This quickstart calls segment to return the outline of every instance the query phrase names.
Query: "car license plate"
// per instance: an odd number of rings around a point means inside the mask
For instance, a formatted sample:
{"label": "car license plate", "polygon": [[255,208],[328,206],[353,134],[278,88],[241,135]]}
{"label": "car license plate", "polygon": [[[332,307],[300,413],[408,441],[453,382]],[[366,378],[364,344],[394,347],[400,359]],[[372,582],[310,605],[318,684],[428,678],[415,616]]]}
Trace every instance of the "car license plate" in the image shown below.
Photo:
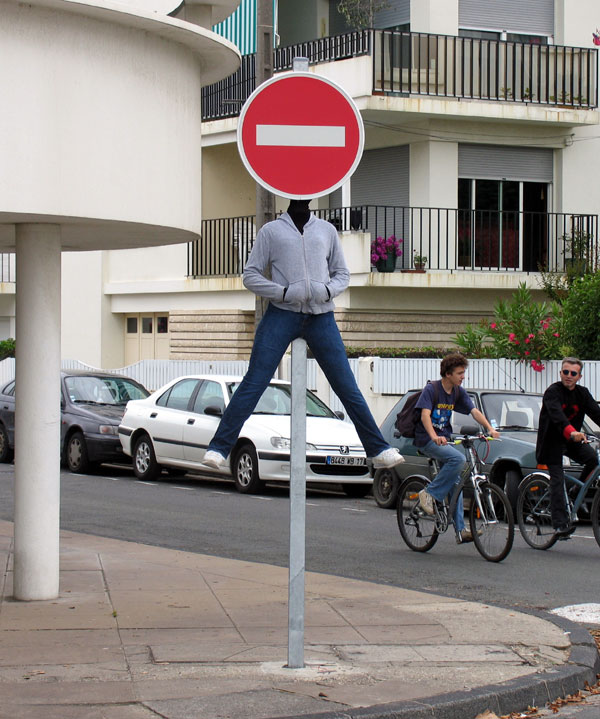
{"label": "car license plate", "polygon": [[364,457],[344,456],[327,456],[326,463],[330,465],[337,465],[358,466],[365,465],[366,461]]}

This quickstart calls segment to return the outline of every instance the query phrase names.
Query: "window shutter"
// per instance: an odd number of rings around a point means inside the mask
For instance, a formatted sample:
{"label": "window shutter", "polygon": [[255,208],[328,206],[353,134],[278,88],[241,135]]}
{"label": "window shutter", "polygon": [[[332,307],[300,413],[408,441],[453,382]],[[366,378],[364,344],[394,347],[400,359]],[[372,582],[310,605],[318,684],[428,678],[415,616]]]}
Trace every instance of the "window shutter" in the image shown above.
{"label": "window shutter", "polygon": [[548,148],[516,147],[506,146],[458,144],[458,169],[459,177],[474,179],[500,179],[545,182],[553,182],[553,150]]}
{"label": "window shutter", "polygon": [[509,32],[554,35],[554,0],[508,0],[459,0],[459,27],[495,30],[505,30]]}

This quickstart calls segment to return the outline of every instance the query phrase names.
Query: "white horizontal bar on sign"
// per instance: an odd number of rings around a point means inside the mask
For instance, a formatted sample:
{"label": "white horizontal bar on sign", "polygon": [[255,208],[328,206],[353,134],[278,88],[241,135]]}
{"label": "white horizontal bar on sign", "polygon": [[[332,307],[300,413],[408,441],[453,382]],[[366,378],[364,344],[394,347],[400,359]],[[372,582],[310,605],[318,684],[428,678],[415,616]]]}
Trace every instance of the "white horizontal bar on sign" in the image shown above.
{"label": "white horizontal bar on sign", "polygon": [[284,146],[307,147],[345,147],[345,126],[295,125],[256,125],[256,146]]}

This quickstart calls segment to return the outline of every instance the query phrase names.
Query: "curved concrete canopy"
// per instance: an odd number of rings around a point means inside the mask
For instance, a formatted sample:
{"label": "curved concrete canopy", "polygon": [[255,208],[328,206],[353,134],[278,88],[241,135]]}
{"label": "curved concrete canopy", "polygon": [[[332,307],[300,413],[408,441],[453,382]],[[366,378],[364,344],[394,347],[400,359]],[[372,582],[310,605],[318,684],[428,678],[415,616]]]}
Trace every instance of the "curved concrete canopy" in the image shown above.
{"label": "curved concrete canopy", "polygon": [[152,12],[164,15],[167,15],[174,12],[182,6],[184,0],[113,0],[117,4],[128,5],[148,12]]}
{"label": "curved concrete canopy", "polygon": [[85,0],[32,0],[26,5],[15,0],[0,2],[0,76],[4,94],[0,125],[0,248],[15,248],[15,224],[34,223],[61,225],[61,247],[71,250],[127,248],[187,242],[199,235],[201,224],[201,86],[230,74],[240,65],[237,48],[214,33],[190,23],[130,9],[116,3]]}
{"label": "curved concrete canopy", "polygon": [[[136,4],[124,2],[112,2],[100,0],[29,0],[27,6],[43,7],[77,14],[122,25],[143,31],[186,46],[197,54],[202,72],[201,82],[203,86],[212,84],[236,71],[240,64],[240,56],[238,48],[232,43],[221,36],[197,25],[159,14],[152,10],[144,10]],[[239,0],[214,0],[218,3],[222,2],[235,9],[239,4]],[[22,0],[3,0],[4,4],[22,4]],[[154,0],[150,5],[156,4]]]}

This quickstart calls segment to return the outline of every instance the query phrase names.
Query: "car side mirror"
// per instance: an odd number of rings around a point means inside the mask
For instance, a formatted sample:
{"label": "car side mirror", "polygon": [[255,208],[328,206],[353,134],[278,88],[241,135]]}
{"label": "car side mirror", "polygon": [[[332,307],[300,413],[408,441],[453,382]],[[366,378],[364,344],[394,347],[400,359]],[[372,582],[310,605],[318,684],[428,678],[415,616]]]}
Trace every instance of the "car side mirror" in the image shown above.
{"label": "car side mirror", "polygon": [[334,412],[334,413],[340,420],[344,420],[345,418],[345,414],[343,411],[339,410],[337,411]]}
{"label": "car side mirror", "polygon": [[402,436],[400,432],[396,429],[395,429],[393,433],[393,437],[396,438],[401,438]]}
{"label": "car side mirror", "polygon": [[220,407],[212,405],[210,405],[205,408],[204,413],[204,414],[212,416],[222,416],[223,412],[223,411]]}
{"label": "car side mirror", "polygon": [[466,425],[462,427],[461,426],[460,433],[462,435],[478,435],[482,432],[481,431],[479,427],[475,425]]}

